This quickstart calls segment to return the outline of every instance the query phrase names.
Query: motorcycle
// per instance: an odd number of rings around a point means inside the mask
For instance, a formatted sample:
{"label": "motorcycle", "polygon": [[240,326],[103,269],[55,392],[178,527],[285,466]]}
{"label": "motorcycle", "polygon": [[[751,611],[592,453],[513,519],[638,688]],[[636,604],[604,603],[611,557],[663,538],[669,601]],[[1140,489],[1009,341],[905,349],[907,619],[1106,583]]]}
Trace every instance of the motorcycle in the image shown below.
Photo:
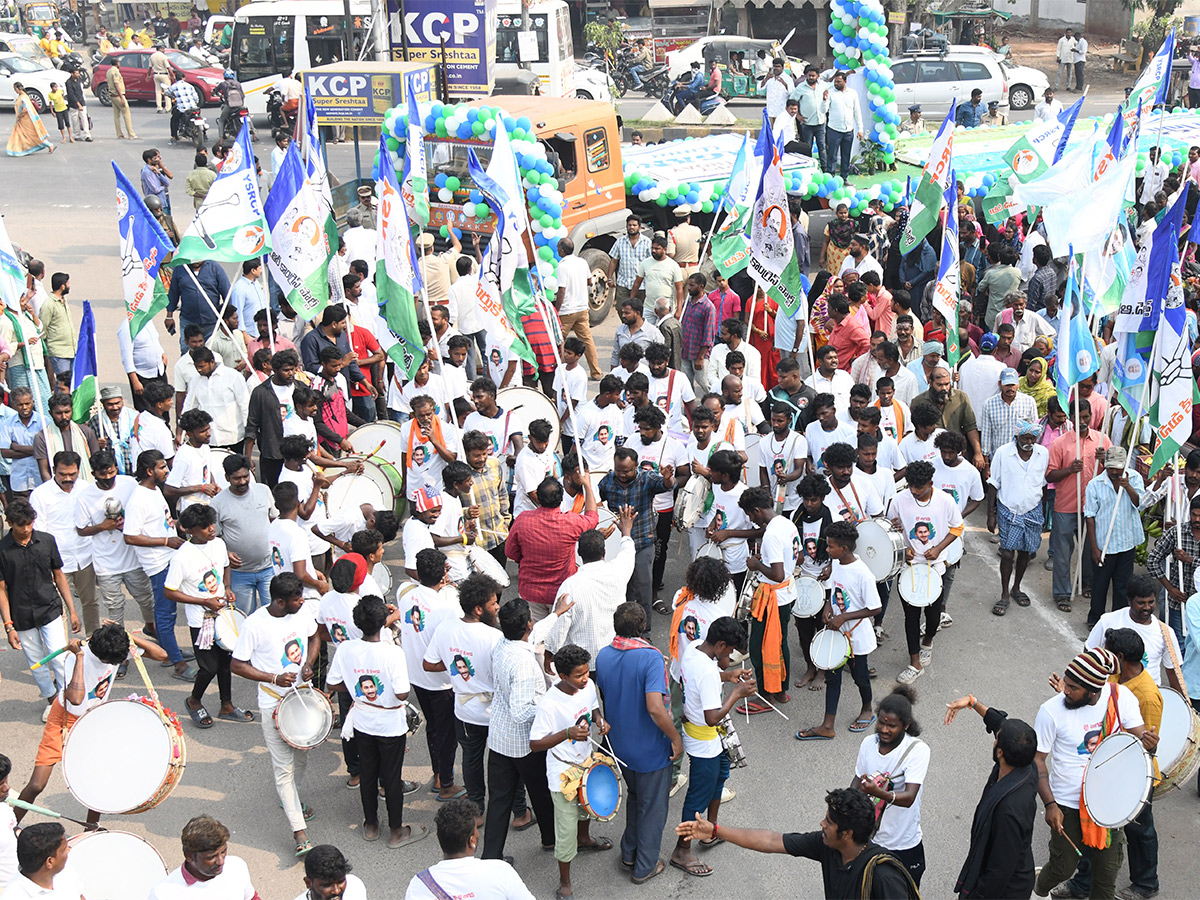
{"label": "motorcycle", "polygon": [[269,123],[272,133],[278,130],[283,130],[291,134],[295,131],[296,118],[294,114],[286,113],[283,109],[284,100],[282,92],[277,85],[267,89],[266,102],[266,107]]}
{"label": "motorcycle", "polygon": [[708,116],[725,102],[720,94],[706,93],[703,87],[700,94],[685,102],[679,95],[680,91],[687,86],[687,79],[685,75],[681,80],[676,81],[662,98],[663,105],[674,115],[680,114],[686,106],[691,105],[696,107],[702,115]]}
{"label": "motorcycle", "polygon": [[669,89],[670,84],[667,65],[651,64],[640,75],[641,87],[636,87],[636,80],[631,70],[633,66],[633,53],[623,49],[618,55],[617,63],[612,67],[611,77],[617,93],[622,96],[632,90],[640,90],[648,96],[660,96]]}
{"label": "motorcycle", "polygon": [[72,52],[62,55],[52,61],[54,66],[69,75],[71,73],[75,71],[84,69],[84,63],[81,55],[77,52]]}
{"label": "motorcycle", "polygon": [[60,11],[60,26],[66,33],[72,42],[78,44],[82,44],[85,40],[85,35],[82,21],[78,13],[68,8]]}
{"label": "motorcycle", "polygon": [[184,113],[182,122],[180,124],[179,137],[180,141],[191,141],[196,151],[203,151],[208,144],[207,135],[209,125],[199,108]]}

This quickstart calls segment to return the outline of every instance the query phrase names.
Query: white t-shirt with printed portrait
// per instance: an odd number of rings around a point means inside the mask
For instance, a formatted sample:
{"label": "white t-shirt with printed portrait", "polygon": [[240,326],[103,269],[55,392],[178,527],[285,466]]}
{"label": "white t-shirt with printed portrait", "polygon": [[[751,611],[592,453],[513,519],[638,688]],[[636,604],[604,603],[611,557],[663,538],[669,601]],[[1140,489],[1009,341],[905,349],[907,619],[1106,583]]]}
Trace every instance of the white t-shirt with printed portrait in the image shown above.
{"label": "white t-shirt with printed portrait", "polygon": [[[963,527],[963,519],[957,503],[951,495],[935,488],[929,501],[925,503],[918,502],[910,489],[896,495],[891,504],[888,513],[889,518],[900,519],[903,533],[915,555],[913,562],[925,562],[925,553],[945,540],[951,529]],[[944,550],[933,560],[932,567],[940,574],[945,572]]]}
{"label": "white t-shirt with printed portrait", "polygon": [[[318,497],[312,514],[309,518],[298,517],[297,521],[306,532],[311,555],[318,556],[326,552],[332,545],[312,532],[313,525],[320,527],[322,532],[328,532],[328,509],[322,492],[318,490]],[[285,466],[281,470],[278,483],[292,483],[297,486],[299,501],[301,508],[307,503],[314,490],[314,471],[307,465],[303,465],[297,470],[291,470]]]}
{"label": "white t-shirt with printed portrait", "polygon": [[[65,654],[64,673],[65,683],[59,690],[59,701],[72,716],[79,716],[108,698],[112,677],[117,666],[102,662],[91,650],[85,640],[83,652],[80,656],[70,652]],[[66,687],[72,680],[76,664],[76,660],[82,658],[84,689],[85,695],[83,704],[73,704],[66,699]]]}
{"label": "white t-shirt with printed portrait", "polygon": [[[880,603],[874,577],[864,561],[856,557],[855,562],[845,565],[835,559],[831,562],[830,590],[830,602],[835,614],[878,608]],[[844,623],[840,630],[848,636],[854,656],[863,656],[873,652],[878,646],[871,619],[867,617]]]}
{"label": "white t-shirt with printed portrait", "polygon": [[[796,589],[794,579],[794,571],[800,566],[802,559],[801,543],[796,525],[787,516],[775,515],[765,527],[761,543],[761,562],[768,567],[776,563],[783,563],[784,579],[782,586],[777,587],[777,605],[783,606],[796,600]],[[767,583],[778,584],[764,574],[763,581]]]}
{"label": "white t-shirt with printed portrait", "polygon": [[352,723],[355,731],[382,737],[406,736],[408,729],[402,701],[397,695],[407,695],[410,689],[405,651],[390,640],[365,641],[358,637],[340,644],[325,678],[330,685],[343,684],[353,700]]}
{"label": "white t-shirt with printed portrait", "polygon": [[[716,603],[693,596],[687,603],[680,618],[678,645],[678,658],[671,659],[669,666],[670,675],[676,681],[680,681],[680,663],[685,649],[693,644],[705,640],[709,626],[718,618],[733,615],[736,603],[732,582],[730,582],[723,597]],[[677,591],[671,605],[672,610],[676,608],[681,590]]]}
{"label": "white t-shirt with printed portrait", "polygon": [[[570,695],[561,689],[561,682],[545,692],[537,703],[537,710],[530,732],[531,740],[540,739],[567,729],[583,721],[591,726],[593,713],[600,705],[594,681],[589,680],[584,688]],[[546,752],[546,767],[548,782],[553,791],[560,783],[560,776],[572,766],[582,763],[591,755],[592,745],[589,740],[575,741],[569,738]]]}
{"label": "white t-shirt with printed portrait", "polygon": [[340,652],[340,646],[348,641],[361,639],[363,633],[353,622],[353,612],[360,598],[360,593],[342,592],[331,590],[320,597],[316,618],[317,624],[325,626],[333,642]]}
{"label": "white t-shirt with printed portrait", "polygon": [[[271,521],[268,526],[268,539],[271,549],[271,558],[275,574],[294,571],[294,564],[302,560],[310,577],[315,577],[315,571],[312,564],[308,532],[294,519],[280,517]],[[317,593],[306,584],[303,591],[306,597],[316,597]]]}
{"label": "white t-shirt with printed portrait", "polygon": [[959,507],[960,512],[964,512],[967,504],[971,500],[982,501],[985,496],[981,476],[978,469],[972,464],[962,460],[955,466],[948,466],[941,460],[940,455],[934,462],[934,483],[935,487],[951,496]]}
{"label": "white t-shirt with printed portrait", "polygon": [[864,738],[859,750],[854,773],[859,777],[887,776],[892,786],[887,789],[899,792],[914,784],[921,786],[911,806],[887,805],[879,821],[878,828],[873,840],[883,848],[896,851],[908,850],[918,845],[922,839],[920,820],[921,801],[931,755],[929,746],[917,738],[906,734],[897,746],[884,755],[880,751],[878,734],[871,734]]}
{"label": "white t-shirt with printed portrait", "polygon": [[851,471],[850,483],[845,488],[835,488],[831,479],[829,481],[830,492],[824,497],[824,504],[831,511],[834,521],[860,522],[872,517],[882,515],[885,508],[874,479],[855,467]]}
{"label": "white t-shirt with printed portrait", "polygon": [[[715,522],[717,530],[746,530],[754,527],[746,513],[740,508],[738,501],[746,489],[745,483],[739,482],[730,490],[726,490],[714,484],[712,488],[712,507],[703,524],[707,525]],[[720,546],[724,562],[732,575],[747,571],[748,542],[746,538],[738,537],[722,540]]]}
{"label": "white t-shirt with printed portrait", "polygon": [[[248,663],[258,670],[275,675],[290,672],[299,676],[307,652],[308,640],[318,628],[308,604],[295,613],[277,617],[272,615],[269,607],[262,607],[249,616],[243,624],[233,654],[234,659]],[[259,685],[258,698],[259,710],[270,713],[278,703],[278,698],[268,693],[267,688],[278,695],[280,690],[265,683]]]}
{"label": "white t-shirt with printed portrait", "polygon": [[[687,462],[686,451],[682,443],[664,432],[659,439],[648,445],[643,443],[640,435],[635,432],[626,440],[625,447],[632,449],[638,454],[638,466],[640,470],[659,473],[664,466],[671,465],[677,470]],[[653,511],[658,512],[670,511],[674,506],[674,492],[669,490],[655,495],[653,502]]]}
{"label": "white t-shirt with printed portrait", "polygon": [[[169,565],[164,586],[190,597],[201,598],[215,598],[223,601],[225,590],[223,579],[225,568],[229,566],[229,558],[225,542],[220,538],[214,538],[202,545],[189,541],[175,552]],[[207,610],[205,606],[194,603],[184,603],[184,609],[189,628],[201,628]]]}
{"label": "white t-shirt with printed portrait", "polygon": [[[431,439],[427,439],[413,417],[403,424],[397,441],[404,454],[408,456],[405,488],[407,498],[411,503],[420,487],[429,486],[434,493],[441,493],[443,486],[442,473],[448,464],[437,451]],[[441,439],[444,447],[459,456],[460,445],[455,430],[443,423],[441,427]]]}
{"label": "white t-shirt with printed portrait", "polygon": [[[767,471],[769,486],[773,498],[776,496],[779,475],[790,473],[798,462],[802,467],[809,453],[807,440],[803,434],[789,430],[782,441],[778,440],[773,431],[763,435],[758,445],[760,464]],[[783,510],[790,513],[801,504],[798,489],[800,478],[786,483]]]}
{"label": "white t-shirt with printed portrait", "polygon": [[822,458],[826,449],[834,443],[846,443],[852,448],[857,448],[857,430],[855,426],[839,422],[832,431],[825,431],[819,421],[814,420],[808,424],[805,431],[810,457],[813,461],[816,471],[823,473],[827,471]]}
{"label": "white t-shirt with printed portrait", "polygon": [[398,587],[395,601],[402,614],[400,624],[402,645],[406,648],[410,684],[429,690],[451,690],[450,675],[446,672],[429,672],[424,670],[422,663],[429,646],[429,639],[444,620],[461,619],[461,608],[450,591],[437,591],[419,584],[414,586],[409,582]]}
{"label": "white t-shirt with printed portrait", "polygon": [[585,462],[591,471],[611,471],[614,466],[614,455],[617,444],[617,439],[623,426],[623,415],[616,403],[611,403],[602,409],[592,400],[579,406],[576,411],[576,422],[580,430],[580,443]]}
{"label": "white t-shirt with printed portrait", "polygon": [[649,379],[648,401],[662,411],[666,417],[666,430],[675,435],[684,434],[683,419],[685,405],[693,402],[696,398],[690,382],[682,373],[669,368],[665,377],[658,378],[651,375]]}
{"label": "white t-shirt with printed portrait", "polygon": [[455,618],[442,621],[434,631],[423,658],[431,663],[443,662],[456,696],[455,715],[462,722],[487,726],[490,722],[491,695],[493,691],[492,676],[492,652],[502,636],[500,630],[480,622],[468,622]]}

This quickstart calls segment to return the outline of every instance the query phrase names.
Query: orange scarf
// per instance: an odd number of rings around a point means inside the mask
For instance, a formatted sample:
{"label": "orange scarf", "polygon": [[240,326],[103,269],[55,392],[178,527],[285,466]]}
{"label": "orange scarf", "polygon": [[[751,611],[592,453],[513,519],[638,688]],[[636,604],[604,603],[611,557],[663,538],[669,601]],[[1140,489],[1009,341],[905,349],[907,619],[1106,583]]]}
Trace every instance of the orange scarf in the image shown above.
{"label": "orange scarf", "polygon": [[[1081,789],[1079,809],[1083,842],[1088,846],[1098,849],[1107,849],[1111,842],[1110,830],[1097,825],[1092,819],[1086,807]],[[1100,738],[1102,740],[1116,731],[1123,730],[1117,707],[1117,685],[1113,684],[1110,688],[1110,693]]]}
{"label": "orange scarf", "polygon": [[[410,470],[414,467],[413,452],[416,435],[423,432],[414,417],[408,440],[407,451],[407,466]],[[436,442],[445,446],[439,417],[435,414],[432,421],[432,435]],[[438,451],[434,449],[435,455]],[[427,458],[426,462],[430,462]]]}
{"label": "orange scarf", "polygon": [[783,691],[785,674],[783,666],[782,649],[783,635],[776,596],[779,589],[790,584],[791,579],[786,579],[777,585],[763,579],[755,591],[752,603],[751,614],[755,620],[763,623],[765,628],[762,640],[762,663],[764,679],[763,689],[768,693],[778,693]]}
{"label": "orange scarf", "polygon": [[683,611],[689,601],[694,598],[695,593],[685,585],[679,592],[677,603],[672,614],[669,636],[669,654],[671,659],[678,661],[679,657],[679,632],[683,617]]}

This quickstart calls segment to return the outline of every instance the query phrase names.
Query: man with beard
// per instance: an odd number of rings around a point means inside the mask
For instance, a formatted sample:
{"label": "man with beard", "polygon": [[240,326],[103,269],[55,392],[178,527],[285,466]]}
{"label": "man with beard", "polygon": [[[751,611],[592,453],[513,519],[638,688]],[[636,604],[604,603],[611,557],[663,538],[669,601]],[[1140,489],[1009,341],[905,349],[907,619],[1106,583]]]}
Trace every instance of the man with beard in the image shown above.
{"label": "man with beard", "polygon": [[803,382],[800,371],[800,365],[797,359],[790,357],[784,357],[776,364],[777,384],[768,394],[765,409],[769,415],[771,410],[781,408],[787,411],[790,421],[790,427],[794,430],[803,431],[810,421],[808,413],[810,403],[816,398],[816,391]]}
{"label": "man with beard", "polygon": [[761,383],[762,373],[762,360],[760,351],[744,340],[746,325],[738,318],[728,318],[720,323],[717,336],[718,343],[714,346],[711,354],[708,375],[710,385],[717,385],[728,372],[726,360],[728,353],[735,351],[742,353],[745,364],[745,370],[749,377]]}
{"label": "man with beard", "polygon": [[641,314],[649,326],[656,326],[657,316],[653,303],[660,297],[671,298],[675,309],[682,309],[683,297],[683,271],[677,263],[667,255],[668,239],[657,235],[651,239],[651,255],[640,262],[630,292],[631,296],[637,296],[640,290],[644,295]]}
{"label": "man with beard", "polygon": [[[668,466],[673,468],[677,478],[684,479],[691,475],[689,460],[684,445],[674,437],[663,433],[664,416],[661,409],[648,404],[634,415],[633,420],[638,436],[636,440],[631,437],[626,445],[634,448],[638,453],[639,467],[642,471],[657,472]],[[674,495],[671,490],[654,496],[653,507],[655,519],[654,558],[652,569],[653,596],[656,602],[662,592],[667,550],[671,535],[674,516]],[[595,654],[600,649],[577,640],[569,640],[565,643],[575,643]]]}
{"label": "man with beard", "polygon": [[882,265],[869,253],[870,241],[870,236],[866,234],[855,234],[849,245],[849,253],[842,263],[841,269],[838,274],[842,276],[851,271],[856,272],[860,277],[867,272],[873,272],[882,277]]}
{"label": "man with beard", "polygon": [[1104,737],[1121,730],[1137,737],[1148,752],[1153,753],[1158,746],[1158,734],[1146,728],[1136,696],[1124,685],[1110,683],[1109,678],[1118,672],[1119,663],[1110,651],[1097,648],[1083,651],[1068,664],[1063,678],[1051,677],[1061,691],[1041,705],[1036,718],[1038,791],[1045,807],[1045,821],[1050,828],[1049,857],[1035,880],[1034,893],[1041,898],[1047,896],[1052,888],[1075,872],[1083,846],[1087,846],[1092,873],[1092,897],[1112,897],[1123,856],[1124,833],[1121,829],[1103,830],[1091,820],[1081,802],[1083,777],[1095,747]]}
{"label": "man with beard", "polygon": [[188,820],[181,833],[182,864],[151,890],[149,900],[183,900],[189,895],[212,895],[224,897],[251,897],[256,895],[246,863],[240,857],[228,855],[229,830],[221,823],[208,815],[200,815]]}
{"label": "man with beard", "polygon": [[829,343],[816,350],[816,368],[809,383],[812,389],[818,393],[829,393],[834,395],[838,417],[844,417],[848,415],[851,390],[856,382],[846,367],[840,365],[841,358],[836,348]]}
{"label": "man with beard", "polygon": [[1009,719],[1006,712],[986,706],[970,694],[948,704],[944,724],[950,724],[962,709],[971,708],[983,718],[985,728],[995,736],[992,754],[994,765],[974,814],[968,853],[955,886],[961,900],[982,900],[995,897],[1029,897],[1035,880],[1032,841],[1036,808],[1038,773],[1034,763],[1037,746],[1037,735],[1033,728],[1019,719]]}
{"label": "man with beard", "polygon": [[718,326],[719,312],[715,306],[711,295],[703,293],[707,282],[703,274],[697,272],[689,275],[686,286],[687,296],[686,306],[680,319],[682,371],[688,377],[697,393],[704,393],[708,388],[707,367],[709,357],[715,345]]}
{"label": "man with beard", "polygon": [[829,319],[833,323],[829,335],[828,342],[838,353],[839,367],[848,372],[853,360],[870,351],[870,333],[857,315],[851,315],[848,298],[843,294],[834,294],[828,300]]}
{"label": "man with beard", "polygon": [[975,414],[965,393],[952,387],[952,375],[948,368],[937,365],[929,375],[929,389],[915,398],[912,405],[917,406],[928,402],[939,414],[938,427],[961,434],[967,442],[973,455],[973,464],[982,471],[986,468],[986,461],[982,452],[978,427]]}
{"label": "man with beard", "polygon": [[770,420],[771,431],[760,444],[760,484],[768,485],[774,498],[783,497],[782,512],[790,515],[800,506],[800,497],[797,489],[799,481],[807,472],[808,445],[805,436],[791,429],[787,412],[784,408],[774,408]]}
{"label": "man with beard", "polygon": [[847,521],[855,524],[883,514],[884,508],[882,498],[869,476],[855,468],[857,436],[852,443],[838,441],[824,450],[824,462],[831,490],[824,501],[832,514],[834,521]]}
{"label": "man with beard", "polygon": [[696,397],[688,380],[678,371],[670,367],[670,351],[664,344],[656,343],[646,348],[646,359],[650,371],[647,397],[650,403],[664,413],[668,433],[681,440],[687,438],[683,426],[683,418],[685,411],[689,418],[696,405]]}

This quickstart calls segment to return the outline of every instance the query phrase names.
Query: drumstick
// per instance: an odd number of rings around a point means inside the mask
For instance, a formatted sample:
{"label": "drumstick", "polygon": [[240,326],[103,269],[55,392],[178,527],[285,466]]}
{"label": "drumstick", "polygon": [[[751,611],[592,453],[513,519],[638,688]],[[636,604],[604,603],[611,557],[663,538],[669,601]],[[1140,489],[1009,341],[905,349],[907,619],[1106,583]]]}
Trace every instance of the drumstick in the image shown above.
{"label": "drumstick", "polygon": [[1079,857],[1083,857],[1082,856],[1081,852],[1064,830],[1059,832],[1062,837],[1067,840],[1067,841]]}
{"label": "drumstick", "polygon": [[52,652],[37,662],[30,666],[30,670],[32,671],[36,670],[60,655],[68,651],[68,647],[65,646]]}
{"label": "drumstick", "polygon": [[755,696],[757,697],[770,708],[783,717],[785,720],[790,721],[790,718],[775,706],[768,701],[762,694],[756,691]]}
{"label": "drumstick", "polygon": [[374,458],[377,453],[385,446],[387,442],[387,438],[384,438],[374,450],[373,450],[364,458],[369,459]]}
{"label": "drumstick", "polygon": [[95,823],[90,823],[71,818],[47,808],[26,802],[10,795],[4,800],[9,805],[52,818],[63,819],[82,826],[90,830],[98,830],[99,826]]}
{"label": "drumstick", "polygon": [[[747,725],[749,725],[750,717],[748,706],[748,702],[743,698],[743,710],[745,714]],[[744,659],[743,658],[741,665],[741,669],[743,673],[746,671]]]}
{"label": "drumstick", "polygon": [[610,754],[619,765],[625,768],[628,768],[626,764],[611,750],[611,742],[608,749],[589,735],[589,741],[606,754]]}

